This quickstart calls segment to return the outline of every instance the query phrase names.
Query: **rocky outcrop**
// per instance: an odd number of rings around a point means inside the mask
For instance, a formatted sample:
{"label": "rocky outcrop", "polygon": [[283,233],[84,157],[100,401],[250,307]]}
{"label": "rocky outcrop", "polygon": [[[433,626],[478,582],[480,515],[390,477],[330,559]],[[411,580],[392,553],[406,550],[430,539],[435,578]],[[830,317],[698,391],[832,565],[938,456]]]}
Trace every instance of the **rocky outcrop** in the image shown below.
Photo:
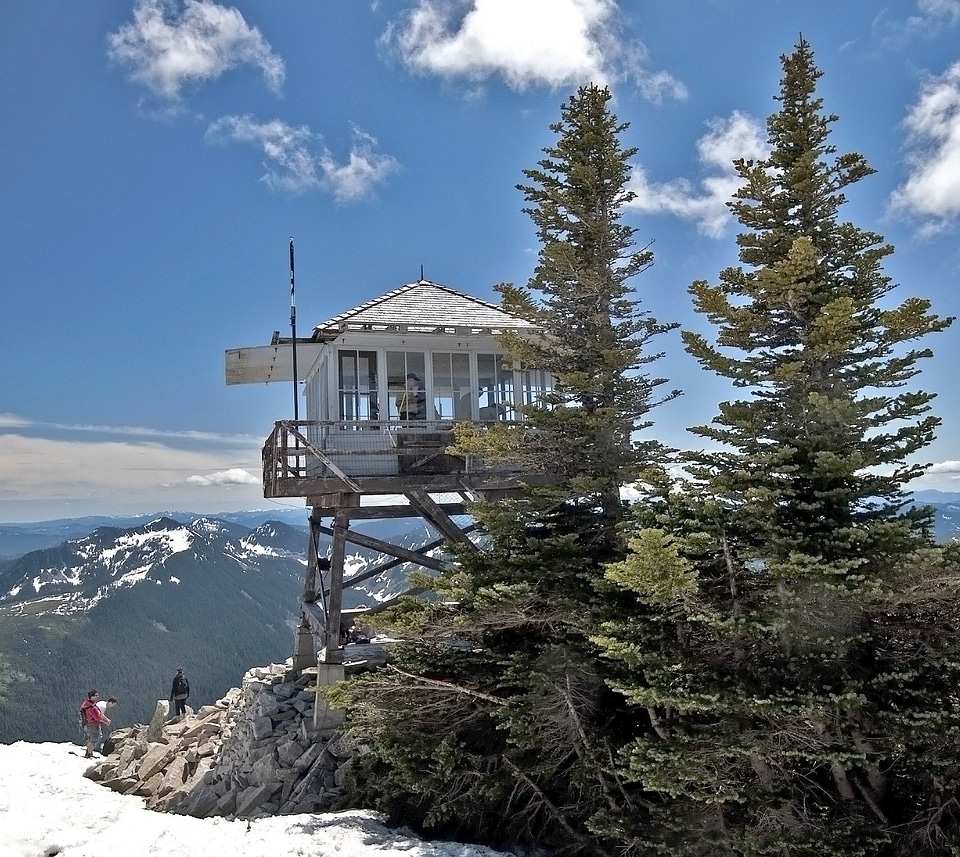
{"label": "rocky outcrop", "polygon": [[214,704],[191,711],[179,722],[170,721],[167,700],[158,701],[151,723],[113,732],[114,751],[88,771],[86,776],[118,792],[143,796],[148,808],[179,813],[201,818],[215,816],[250,817],[329,810],[336,804],[346,768],[350,765],[354,752],[338,731],[344,713],[329,708],[316,691],[316,670],[293,673],[290,660],[285,664],[249,669],[240,688],[234,688]]}

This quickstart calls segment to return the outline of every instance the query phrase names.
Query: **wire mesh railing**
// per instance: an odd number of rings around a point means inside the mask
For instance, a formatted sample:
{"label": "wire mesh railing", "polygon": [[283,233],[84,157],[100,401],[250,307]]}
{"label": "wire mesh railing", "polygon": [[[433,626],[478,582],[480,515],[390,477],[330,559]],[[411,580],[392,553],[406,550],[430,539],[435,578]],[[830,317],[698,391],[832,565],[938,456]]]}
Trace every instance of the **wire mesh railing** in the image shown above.
{"label": "wire mesh railing", "polygon": [[264,485],[267,496],[286,496],[282,487],[317,480],[336,479],[354,491],[360,491],[355,478],[373,476],[434,476],[485,471],[490,470],[478,456],[450,454],[449,450],[454,442],[454,424],[450,421],[342,421],[287,420],[278,422],[263,448]]}

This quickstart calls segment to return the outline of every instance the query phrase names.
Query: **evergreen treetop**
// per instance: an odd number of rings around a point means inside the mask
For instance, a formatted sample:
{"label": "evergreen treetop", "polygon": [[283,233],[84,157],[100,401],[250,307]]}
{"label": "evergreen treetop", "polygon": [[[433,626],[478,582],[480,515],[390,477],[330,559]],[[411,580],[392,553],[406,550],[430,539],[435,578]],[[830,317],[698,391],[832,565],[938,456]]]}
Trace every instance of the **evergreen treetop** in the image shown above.
{"label": "evergreen treetop", "polygon": [[630,281],[653,262],[650,248],[635,249],[635,229],[622,221],[624,206],[636,196],[629,188],[630,160],[637,149],[623,146],[619,137],[629,127],[610,112],[610,90],[592,85],[580,87],[560,109],[562,119],[550,126],[557,140],[545,148],[537,169],[523,170],[530,183],[518,185],[530,205],[524,209],[535,225],[540,243],[537,267],[526,288],[505,284],[498,285],[504,308],[539,325],[539,337],[502,336],[509,358],[528,370],[549,373],[554,387],[538,400],[519,407],[526,426],[537,427],[538,441],[532,444],[529,432],[515,432],[512,441],[496,433],[464,441],[465,447],[491,456],[502,443],[507,453],[559,479],[548,494],[555,499],[579,497],[583,503],[599,502],[611,527],[621,518],[620,486],[633,481],[664,450],[654,441],[638,442],[634,435],[651,424],[645,418],[653,407],[680,394],[675,390],[656,400],[653,392],[666,380],[645,375],[644,368],[662,355],[648,350],[652,338],[677,326],[660,323],[641,308]]}
{"label": "evergreen treetop", "polygon": [[882,301],[894,287],[880,265],[894,249],[877,234],[840,219],[845,189],[874,172],[859,153],[838,155],[829,141],[830,126],[838,117],[825,114],[815,91],[820,74],[807,41],[801,41],[792,55],[784,57],[779,110],[767,120],[770,154],[762,160],[734,162],[743,183],[730,207],[744,228],[738,237],[742,266],[722,270],[717,286],[700,280],[691,286],[696,308],[718,327],[716,345],[693,331],[682,334],[688,351],[705,367],[749,391],[751,398],[722,403],[713,424],[692,429],[696,434],[738,451],[697,454],[692,472],[710,483],[725,500],[734,504],[748,486],[758,491],[757,473],[765,470],[766,511],[751,506],[750,514],[770,523],[767,532],[786,531],[792,534],[783,547],[833,558],[861,548],[849,541],[850,532],[835,526],[893,513],[903,505],[902,485],[923,468],[907,459],[930,443],[940,419],[929,413],[934,393],[904,390],[931,350],[911,345],[927,334],[943,330],[953,321],[932,315],[928,301],[912,297],[889,309]]}

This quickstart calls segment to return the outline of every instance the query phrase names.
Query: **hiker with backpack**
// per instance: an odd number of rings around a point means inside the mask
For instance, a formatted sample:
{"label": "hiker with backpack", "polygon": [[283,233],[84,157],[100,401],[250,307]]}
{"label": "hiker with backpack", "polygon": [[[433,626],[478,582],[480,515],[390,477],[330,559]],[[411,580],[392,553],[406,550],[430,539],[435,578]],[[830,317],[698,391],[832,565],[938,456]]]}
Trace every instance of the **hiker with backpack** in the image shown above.
{"label": "hiker with backpack", "polygon": [[101,738],[103,725],[109,725],[110,721],[98,706],[99,695],[95,689],[89,691],[86,700],[80,705],[80,720],[83,728],[86,744],[85,758],[93,758],[95,747],[99,745]]}
{"label": "hiker with backpack", "polygon": [[170,696],[171,708],[176,710],[173,715],[178,722],[186,713],[186,702],[190,693],[189,681],[184,674],[182,667],[179,667],[173,680]]}

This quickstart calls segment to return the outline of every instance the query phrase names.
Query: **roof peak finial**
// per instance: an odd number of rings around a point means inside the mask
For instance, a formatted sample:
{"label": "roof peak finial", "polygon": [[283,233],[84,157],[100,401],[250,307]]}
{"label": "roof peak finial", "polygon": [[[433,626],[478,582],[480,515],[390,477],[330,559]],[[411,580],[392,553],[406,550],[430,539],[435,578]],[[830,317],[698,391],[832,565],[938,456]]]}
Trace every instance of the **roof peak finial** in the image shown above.
{"label": "roof peak finial", "polygon": [[420,266],[420,275],[419,280],[420,282],[424,282],[424,269],[422,263]]}

